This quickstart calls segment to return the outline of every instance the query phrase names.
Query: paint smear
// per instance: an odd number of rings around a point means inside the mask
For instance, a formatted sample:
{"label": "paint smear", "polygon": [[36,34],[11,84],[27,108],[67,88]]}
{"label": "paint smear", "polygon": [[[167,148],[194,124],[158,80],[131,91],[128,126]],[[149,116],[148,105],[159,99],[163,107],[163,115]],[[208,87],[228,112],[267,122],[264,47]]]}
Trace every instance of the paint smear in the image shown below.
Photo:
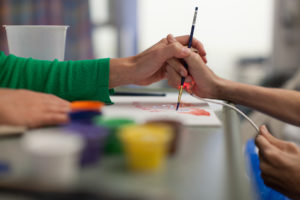
{"label": "paint smear", "polygon": [[[177,112],[175,111],[176,105],[176,103],[167,103],[163,104],[159,103],[143,104],[142,104],[138,102],[133,102],[132,105],[138,109],[150,112],[162,112],[171,110],[172,111]],[[205,109],[195,108],[197,105],[189,103],[186,103],[182,102],[179,111],[176,113],[188,114],[198,116],[210,116],[210,113],[204,110]]]}
{"label": "paint smear", "polygon": [[[137,108],[143,110],[151,112],[159,112],[169,110],[175,110],[177,104],[175,103],[167,103],[163,104],[159,103],[146,104],[142,104],[138,102],[133,102],[132,105]],[[198,106],[197,105],[190,103],[186,103],[182,102],[180,107],[181,111],[189,111],[189,108],[194,107]]]}
{"label": "paint smear", "polygon": [[189,114],[199,116],[210,116],[210,113],[202,109],[196,108],[190,108],[192,109],[188,112],[179,112],[185,114]]}

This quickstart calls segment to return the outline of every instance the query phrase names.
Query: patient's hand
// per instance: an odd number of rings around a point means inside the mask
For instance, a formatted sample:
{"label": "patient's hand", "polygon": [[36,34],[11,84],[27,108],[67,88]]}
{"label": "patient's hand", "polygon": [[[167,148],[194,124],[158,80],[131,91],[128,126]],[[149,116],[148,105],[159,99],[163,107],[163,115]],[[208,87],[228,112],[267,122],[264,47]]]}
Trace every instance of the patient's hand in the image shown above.
{"label": "patient's hand", "polygon": [[[183,58],[186,63],[187,63],[188,67],[189,75],[182,62],[184,61],[174,58],[168,60],[168,66],[166,67],[167,75],[168,82],[171,87],[179,88],[181,81],[181,77],[185,77],[185,83],[191,83],[192,88],[189,88],[190,92],[200,97],[209,98],[218,98],[219,90],[218,84],[224,80],[215,75],[213,71],[206,65],[206,59],[205,59],[197,53],[190,51],[189,55]],[[174,44],[181,45],[176,39],[172,37],[168,37],[168,41],[170,44]]]}
{"label": "patient's hand", "polygon": [[43,126],[48,125],[52,125],[64,123],[68,122],[68,113],[70,110],[70,103],[53,95],[29,91],[30,90],[20,90],[0,89],[0,124],[5,125],[10,125],[25,126],[30,128]]}
{"label": "patient's hand", "polygon": [[293,143],[280,140],[272,136],[263,125],[260,129],[260,134],[256,138],[256,144],[259,149],[260,167],[261,171],[261,175],[266,185],[294,199],[300,199],[300,148]]}

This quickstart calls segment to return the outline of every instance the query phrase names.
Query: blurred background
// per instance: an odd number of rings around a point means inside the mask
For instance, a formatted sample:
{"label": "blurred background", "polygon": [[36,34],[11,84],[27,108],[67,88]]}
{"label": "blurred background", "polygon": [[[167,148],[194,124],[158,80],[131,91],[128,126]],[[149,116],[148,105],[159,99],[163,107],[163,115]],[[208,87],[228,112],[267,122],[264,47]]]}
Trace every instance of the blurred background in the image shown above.
{"label": "blurred background", "polygon": [[[66,53],[65,60],[76,60],[109,57],[122,57],[134,55],[148,48],[170,33],[176,36],[189,34],[195,5],[199,7],[198,19],[194,36],[202,41],[208,54],[208,65],[219,75],[225,78],[247,83],[276,86],[281,86],[298,67],[299,60],[300,19],[299,4],[298,0],[228,0],[224,1],[212,0],[99,0],[0,0],[0,24],[37,24],[70,25],[67,35]],[[4,29],[1,28],[0,50],[8,52]],[[156,88],[166,88],[167,84],[163,81],[149,87]]]}

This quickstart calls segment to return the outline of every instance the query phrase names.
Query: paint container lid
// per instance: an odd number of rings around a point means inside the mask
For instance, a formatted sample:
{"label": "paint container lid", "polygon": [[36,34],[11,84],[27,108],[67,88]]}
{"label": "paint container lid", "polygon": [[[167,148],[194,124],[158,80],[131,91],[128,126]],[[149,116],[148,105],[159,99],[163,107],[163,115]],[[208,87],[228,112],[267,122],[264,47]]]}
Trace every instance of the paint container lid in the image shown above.
{"label": "paint container lid", "polygon": [[109,118],[101,117],[97,117],[93,119],[94,123],[98,125],[107,127],[111,129],[118,128],[122,126],[130,124],[134,124],[135,122],[134,120],[127,118]]}
{"label": "paint container lid", "polygon": [[74,101],[72,102],[71,103],[71,107],[72,111],[90,110],[95,110],[100,111],[100,110],[104,105],[104,103],[99,101]]}

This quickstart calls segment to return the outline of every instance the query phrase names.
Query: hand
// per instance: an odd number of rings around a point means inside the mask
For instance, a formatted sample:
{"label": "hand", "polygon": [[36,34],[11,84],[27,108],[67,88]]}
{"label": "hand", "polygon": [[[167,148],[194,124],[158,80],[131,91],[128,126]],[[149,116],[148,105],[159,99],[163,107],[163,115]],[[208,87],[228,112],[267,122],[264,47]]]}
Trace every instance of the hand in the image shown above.
{"label": "hand", "polygon": [[[221,79],[212,72],[206,64],[206,59],[204,59],[196,53],[190,51],[189,56],[183,57],[188,66],[189,76],[187,71],[184,67],[181,60],[173,58],[168,60],[168,66],[166,67],[167,73],[168,84],[175,88],[179,88],[181,81],[181,77],[185,77],[185,83],[192,83],[193,88],[190,88],[191,92],[196,95],[200,97],[211,98],[217,98],[218,92],[217,81],[218,83]],[[172,37],[168,37],[169,44],[173,44],[182,45],[176,39]]]}
{"label": "hand", "polygon": [[48,125],[52,125],[64,123],[68,122],[68,113],[70,110],[70,103],[53,95],[34,92],[27,90],[20,90],[0,89],[0,124],[6,125],[10,125],[25,126],[31,128],[43,126]]}
{"label": "hand", "polygon": [[261,171],[261,175],[266,185],[282,193],[291,198],[300,199],[300,149],[293,143],[280,140],[272,136],[268,131],[264,125],[260,129],[260,135],[257,136],[255,141],[257,146],[259,149],[260,167]]}
{"label": "hand", "polygon": [[[166,38],[162,40],[150,48],[143,52],[133,57],[127,58],[111,59],[110,68],[110,74],[109,87],[111,88],[117,86],[126,84],[147,85],[156,82],[165,78],[166,76],[166,72],[167,60],[174,57],[177,58],[184,58],[190,54],[190,50],[183,46],[188,44],[189,36],[181,36],[175,38],[178,42],[170,44]],[[206,53],[204,49],[202,44],[197,40],[193,38],[192,45],[198,51],[200,56],[206,61]],[[184,69],[183,73],[188,73]],[[174,36],[168,35],[169,38]]]}

